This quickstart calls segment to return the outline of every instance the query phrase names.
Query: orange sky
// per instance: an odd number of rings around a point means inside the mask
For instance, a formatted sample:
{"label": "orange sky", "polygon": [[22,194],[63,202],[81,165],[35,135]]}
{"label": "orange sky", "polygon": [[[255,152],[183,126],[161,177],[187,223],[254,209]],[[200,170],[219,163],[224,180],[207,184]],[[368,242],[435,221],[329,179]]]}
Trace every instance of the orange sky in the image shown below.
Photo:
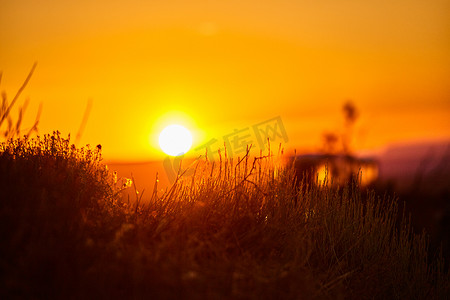
{"label": "orange sky", "polygon": [[391,142],[450,138],[450,20],[448,16],[450,5],[447,0],[351,1],[322,0],[314,1],[78,1],[18,1],[0,1],[0,70],[4,71],[0,89],[5,90],[11,98],[25,78],[34,61],[38,61],[38,67],[22,98],[31,97],[26,123],[31,125],[40,102],[44,104],[40,127],[41,134],[57,129],[74,136],[79,128],[88,99],[93,99],[93,107],[80,144],[102,144],[106,159],[133,160],[163,158],[157,144],[157,136],[164,125],[174,122],[187,126],[194,133],[194,148],[214,138],[223,142],[223,136],[275,117],[281,118],[288,137],[287,148],[314,150],[320,147],[322,132],[343,128],[341,108],[346,99],[352,99],[360,111],[360,118],[355,126],[353,145],[355,149],[369,149],[381,147]]}

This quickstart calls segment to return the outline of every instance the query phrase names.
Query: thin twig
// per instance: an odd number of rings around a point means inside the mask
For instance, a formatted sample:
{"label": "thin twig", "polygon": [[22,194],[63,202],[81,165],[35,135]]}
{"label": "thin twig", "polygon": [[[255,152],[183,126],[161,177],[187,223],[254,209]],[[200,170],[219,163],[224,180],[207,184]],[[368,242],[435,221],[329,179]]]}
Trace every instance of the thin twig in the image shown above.
{"label": "thin twig", "polygon": [[19,97],[20,95],[27,85],[32,76],[37,65],[37,62],[35,62],[32,67],[27,77],[22,85],[18,91],[10,104],[3,115],[1,116],[0,123],[0,127],[6,118],[9,114],[13,106]]}

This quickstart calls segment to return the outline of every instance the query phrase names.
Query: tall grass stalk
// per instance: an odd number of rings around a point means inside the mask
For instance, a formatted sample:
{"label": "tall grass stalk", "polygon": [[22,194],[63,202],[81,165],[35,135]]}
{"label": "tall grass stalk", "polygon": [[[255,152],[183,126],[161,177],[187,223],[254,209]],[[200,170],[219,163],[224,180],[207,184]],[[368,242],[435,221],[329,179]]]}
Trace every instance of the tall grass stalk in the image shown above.
{"label": "tall grass stalk", "polygon": [[[4,139],[10,139],[16,137],[20,137],[21,133],[21,127],[24,115],[30,99],[26,99],[23,105],[19,109],[17,120],[14,122],[11,115],[11,111],[18,100],[20,96],[28,84],[35,70],[37,63],[34,63],[29,73],[21,87],[20,87],[10,103],[8,101],[7,95],[4,90],[1,95],[2,101],[0,107],[0,130],[5,121],[7,122],[7,127],[2,134]],[[26,135],[30,136],[34,132],[38,133],[38,126],[40,117],[42,110],[42,103],[41,103],[38,110],[35,121],[32,127],[28,129]],[[1,84],[2,74],[0,71],[0,82]]]}

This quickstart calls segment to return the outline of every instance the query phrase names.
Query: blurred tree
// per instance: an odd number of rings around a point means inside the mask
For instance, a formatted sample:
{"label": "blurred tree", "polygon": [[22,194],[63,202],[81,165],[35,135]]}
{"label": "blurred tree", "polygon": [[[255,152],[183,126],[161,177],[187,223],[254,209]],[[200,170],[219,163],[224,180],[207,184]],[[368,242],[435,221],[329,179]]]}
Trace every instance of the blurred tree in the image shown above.
{"label": "blurred tree", "polygon": [[331,154],[336,152],[337,150],[337,145],[339,138],[337,134],[330,132],[326,132],[324,133],[323,134],[323,151],[328,154]]}
{"label": "blurred tree", "polygon": [[354,103],[350,100],[347,100],[344,104],[342,108],[345,120],[344,127],[344,131],[342,135],[342,141],[343,153],[346,154],[350,154],[351,152],[351,144],[353,133],[353,128],[355,123],[359,116],[359,112],[356,107]]}
{"label": "blurred tree", "polygon": [[[355,105],[351,100],[347,100],[343,105],[342,109],[344,116],[344,130],[340,135],[337,129],[336,132],[324,132],[322,136],[323,138],[323,144],[322,149],[324,153],[330,154],[334,154],[340,152],[347,155],[351,154],[351,144],[353,133],[353,127],[359,116],[359,112]],[[342,145],[342,149],[338,149],[338,145],[339,139]]]}

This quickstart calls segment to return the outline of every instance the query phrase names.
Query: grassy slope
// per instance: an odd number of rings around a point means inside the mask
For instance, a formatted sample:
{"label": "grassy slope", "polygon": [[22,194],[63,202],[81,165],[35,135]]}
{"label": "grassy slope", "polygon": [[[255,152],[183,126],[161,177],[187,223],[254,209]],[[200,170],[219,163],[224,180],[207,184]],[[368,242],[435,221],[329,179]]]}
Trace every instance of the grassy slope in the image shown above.
{"label": "grassy slope", "polygon": [[154,194],[149,203],[123,203],[118,196],[127,183],[118,182],[101,163],[100,149],[77,149],[57,134],[38,139],[11,141],[0,146],[0,277],[0,292],[6,296],[49,298],[110,298],[265,299],[445,299],[449,292],[449,275],[443,271],[443,259],[429,259],[426,236],[413,235],[408,221],[399,221],[396,199],[361,192],[356,185],[337,189],[324,186],[294,186],[293,170],[279,165],[270,157],[233,161],[225,157],[216,166],[202,161],[196,166],[195,175],[176,182],[171,189],[162,194]]}

